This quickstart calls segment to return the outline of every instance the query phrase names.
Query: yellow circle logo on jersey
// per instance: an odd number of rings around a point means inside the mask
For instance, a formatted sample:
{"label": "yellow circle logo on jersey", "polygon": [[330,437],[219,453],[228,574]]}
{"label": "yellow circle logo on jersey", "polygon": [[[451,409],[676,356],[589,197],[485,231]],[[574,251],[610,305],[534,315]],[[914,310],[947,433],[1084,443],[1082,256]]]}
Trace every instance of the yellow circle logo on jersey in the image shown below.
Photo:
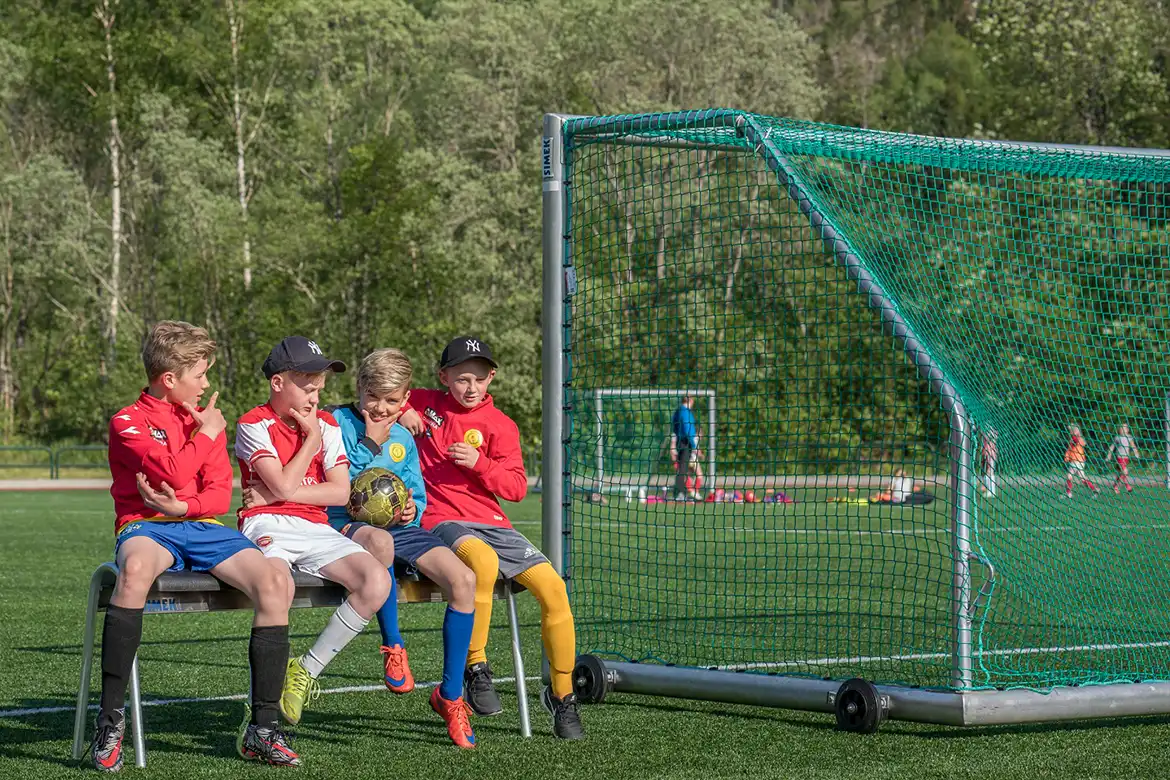
{"label": "yellow circle logo on jersey", "polygon": [[402,462],[406,456],[406,448],[400,443],[393,443],[389,448],[388,453],[391,460],[396,463]]}
{"label": "yellow circle logo on jersey", "polygon": [[483,443],[483,436],[481,432],[476,429],[469,429],[464,436],[464,442],[473,447],[474,448],[479,448]]}

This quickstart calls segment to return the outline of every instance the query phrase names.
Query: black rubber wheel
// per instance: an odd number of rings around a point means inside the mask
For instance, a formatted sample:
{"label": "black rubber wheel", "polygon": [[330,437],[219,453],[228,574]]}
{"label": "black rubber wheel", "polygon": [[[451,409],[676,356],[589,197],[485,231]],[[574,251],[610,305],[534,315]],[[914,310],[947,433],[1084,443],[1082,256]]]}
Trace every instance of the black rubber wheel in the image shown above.
{"label": "black rubber wheel", "polygon": [[608,680],[605,667],[601,659],[593,655],[580,655],[577,660],[573,673],[573,687],[579,701],[583,703],[590,703],[594,704],[603,702],[609,690]]}
{"label": "black rubber wheel", "polygon": [[887,713],[881,704],[881,698],[875,686],[862,678],[854,678],[843,683],[839,689],[835,701],[835,712],[838,729],[844,731],[869,734],[877,732]]}

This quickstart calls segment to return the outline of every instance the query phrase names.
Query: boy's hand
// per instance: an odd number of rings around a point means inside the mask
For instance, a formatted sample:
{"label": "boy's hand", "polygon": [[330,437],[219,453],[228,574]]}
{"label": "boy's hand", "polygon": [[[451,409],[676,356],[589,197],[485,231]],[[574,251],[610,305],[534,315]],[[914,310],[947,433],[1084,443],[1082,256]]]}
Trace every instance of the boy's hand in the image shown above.
{"label": "boy's hand", "polygon": [[479,459],[479,454],[477,449],[464,442],[456,442],[449,447],[447,451],[449,456],[455,464],[467,468],[473,468]]}
{"label": "boy's hand", "polygon": [[420,414],[415,409],[409,409],[402,413],[397,421],[401,425],[407,429],[414,437],[422,434],[425,427]]}
{"label": "boy's hand", "polygon": [[305,441],[304,446],[312,448],[313,453],[320,449],[322,442],[322,433],[320,424],[315,414],[311,417],[307,417],[295,409],[290,409],[290,414],[297,423],[305,437]]}
{"label": "boy's hand", "polygon": [[388,417],[379,422],[373,422],[367,411],[363,409],[361,413],[365,423],[365,435],[379,445],[383,445],[388,440],[391,428],[395,420],[393,417]]}
{"label": "boy's hand", "polygon": [[145,473],[137,473],[136,477],[138,490],[146,506],[168,517],[183,517],[187,514],[188,508],[187,502],[178,499],[173,488],[168,483],[163,482],[160,490],[156,491],[151,487]]}
{"label": "boy's hand", "polygon": [[673,448],[670,451],[671,460],[673,464],[677,464],[678,460],[678,454],[677,449]]}
{"label": "boy's hand", "polygon": [[246,486],[243,491],[243,504],[246,509],[268,505],[276,503],[276,498],[262,481],[255,481]]}
{"label": "boy's hand", "polygon": [[199,410],[189,402],[183,402],[183,406],[192,416],[199,425],[199,432],[203,433],[214,440],[218,435],[226,430],[226,421],[222,413],[216,406],[218,395],[218,391],[213,394],[205,409]]}
{"label": "boy's hand", "polygon": [[417,506],[413,498],[413,490],[410,490],[410,497],[406,503],[401,518],[401,525],[406,525],[414,521],[417,514]]}

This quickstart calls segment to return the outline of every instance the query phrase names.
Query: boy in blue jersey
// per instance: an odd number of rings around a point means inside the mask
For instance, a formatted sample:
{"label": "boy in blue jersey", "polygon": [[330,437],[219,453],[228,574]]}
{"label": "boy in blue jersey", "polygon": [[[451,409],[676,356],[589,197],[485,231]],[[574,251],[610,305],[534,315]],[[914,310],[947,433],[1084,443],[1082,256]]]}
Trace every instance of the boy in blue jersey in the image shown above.
{"label": "boy in blue jersey", "polygon": [[[674,487],[675,500],[693,500],[698,498],[697,491],[701,488],[702,471],[698,461],[700,454],[698,446],[699,440],[695,417],[693,413],[694,397],[688,394],[682,397],[680,405],[672,415],[671,424],[671,455],[677,472]],[[693,468],[696,474],[695,480],[691,480],[690,473]]]}
{"label": "boy in blue jersey", "polygon": [[[397,422],[408,396],[413,369],[407,356],[397,349],[378,349],[362,361],[357,378],[358,402],[330,409],[340,428],[352,479],[367,468],[386,468],[401,477],[412,494],[399,526],[382,528],[351,520],[344,507],[328,508],[330,523],[377,558],[393,572],[395,562],[419,572],[438,585],[449,601],[443,627],[444,660],[442,682],[431,694],[430,705],[445,720],[451,740],[462,749],[474,748],[475,742],[463,697],[463,676],[474,620],[475,575],[438,536],[420,528],[420,519],[426,508],[426,495],[416,446],[412,435]],[[391,593],[377,616],[381,632],[385,684],[390,691],[404,695],[415,686],[398,623],[396,585],[392,576]]]}

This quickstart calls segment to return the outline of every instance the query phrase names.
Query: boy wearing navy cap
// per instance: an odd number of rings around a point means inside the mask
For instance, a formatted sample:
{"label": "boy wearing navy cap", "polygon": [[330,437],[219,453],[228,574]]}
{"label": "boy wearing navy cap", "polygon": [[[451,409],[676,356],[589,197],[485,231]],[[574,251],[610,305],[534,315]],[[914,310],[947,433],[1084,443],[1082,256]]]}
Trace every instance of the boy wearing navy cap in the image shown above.
{"label": "boy wearing navy cap", "polygon": [[319,394],[329,374],[345,372],[345,363],[326,357],[315,342],[297,335],[284,339],[272,349],[262,368],[270,387],[268,402],[245,413],[238,421],[235,450],[241,473],[245,506],[238,512],[240,530],[269,558],[282,561],[289,567],[337,582],[350,591],[347,600],[336,610],[310,651],[289,660],[279,709],[288,723],[298,723],[305,704],[317,695],[317,680],[327,664],[360,633],[390,593],[389,572],[371,554],[330,526],[325,507],[346,505],[350,493],[349,466],[339,426],[333,416],[319,408]]}

